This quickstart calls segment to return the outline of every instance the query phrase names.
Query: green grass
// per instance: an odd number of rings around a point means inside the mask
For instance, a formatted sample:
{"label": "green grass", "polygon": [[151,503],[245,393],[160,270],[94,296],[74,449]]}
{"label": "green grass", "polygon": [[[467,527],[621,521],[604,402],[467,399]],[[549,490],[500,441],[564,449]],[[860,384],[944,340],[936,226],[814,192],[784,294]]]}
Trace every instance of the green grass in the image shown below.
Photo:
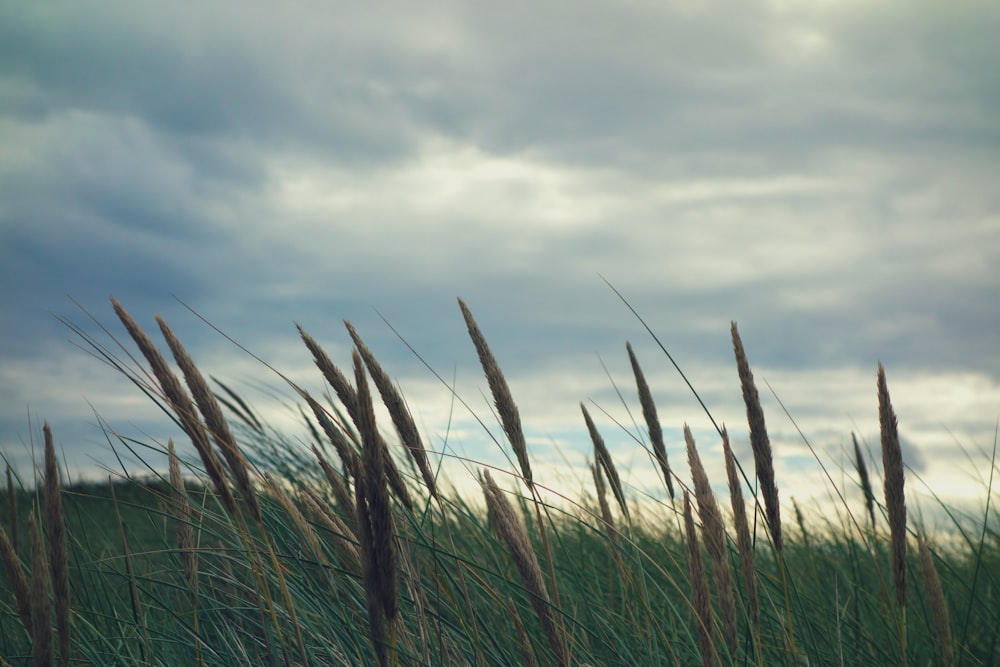
{"label": "green grass", "polygon": [[[227,507],[205,472],[202,456],[184,462],[190,515],[164,472],[124,473],[115,483],[62,487],[63,515],[68,539],[72,643],[70,665],[362,665],[558,664],[556,646],[565,647],[572,665],[704,665],[680,501],[646,499],[630,509],[630,519],[615,508],[604,522],[595,490],[555,489],[565,500],[551,505],[520,480],[520,470],[492,472],[517,511],[538,562],[558,635],[551,638],[538,619],[537,595],[485,511],[482,497],[430,496],[414,461],[388,428],[383,433],[413,501],[410,509],[391,492],[393,572],[368,579],[365,542],[354,537],[367,527],[376,538],[386,526],[355,517],[346,500],[363,497],[371,508],[375,485],[386,485],[384,466],[375,477],[349,471],[321,427],[309,418],[313,442],[353,491],[339,499],[315,457],[292,436],[259,424],[250,407],[222,388],[217,396],[230,406],[232,433],[250,473],[262,516],[257,522],[237,489],[235,507]],[[711,559],[701,550],[711,595],[712,661],[727,665],[939,665],[949,647],[958,665],[989,665],[998,663],[997,630],[1000,620],[1000,526],[990,511],[990,488],[983,489],[986,510],[972,518],[940,506],[952,520],[948,531],[927,535],[949,612],[948,640],[932,615],[925,581],[919,575],[915,534],[924,528],[910,521],[905,614],[896,605],[886,511],[876,482],[874,527],[864,506],[843,506],[840,515],[791,521],[792,505],[785,506],[784,547],[775,549],[761,508],[749,517],[754,534],[754,576],[760,598],[760,627],[753,624],[728,498],[718,497],[727,525],[727,554],[735,582],[738,644],[734,655],[726,649]],[[29,580],[33,578],[26,519],[32,510],[44,517],[43,493],[23,488],[14,480],[15,490],[0,500],[0,523],[8,535],[18,534],[17,557]],[[32,629],[23,626],[10,585],[0,595],[0,655],[11,665],[32,665]],[[159,382],[85,335],[84,340],[173,415]],[[322,403],[359,461],[369,462],[366,440],[341,401]],[[192,525],[198,566],[196,587],[184,576],[176,528],[179,521]],[[386,631],[377,628],[377,590],[391,575],[398,583],[398,615],[385,614]],[[164,447],[110,436],[109,446],[145,461],[162,460]],[[315,493],[352,534],[337,534],[304,498]],[[691,487],[689,473],[675,457],[673,472],[678,489]],[[281,502],[266,472],[306,519],[305,525]],[[755,498],[743,484],[748,511],[754,512]],[[996,469],[995,457],[982,463]],[[16,499],[16,519],[8,510]]]}

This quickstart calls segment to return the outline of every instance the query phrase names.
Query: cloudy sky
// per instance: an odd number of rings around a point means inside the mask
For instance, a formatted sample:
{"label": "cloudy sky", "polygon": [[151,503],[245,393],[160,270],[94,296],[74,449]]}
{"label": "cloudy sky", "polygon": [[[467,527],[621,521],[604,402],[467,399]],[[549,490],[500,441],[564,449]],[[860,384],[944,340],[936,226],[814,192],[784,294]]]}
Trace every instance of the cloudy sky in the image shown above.
{"label": "cloudy sky", "polygon": [[[116,463],[94,414],[130,438],[178,438],[168,421],[124,379],[88,355],[58,316],[67,318],[109,343],[73,300],[122,337],[107,297],[114,295],[153,333],[153,314],[165,316],[204,370],[229,382],[293,439],[305,434],[294,410],[267,397],[280,379],[193,316],[179,299],[281,371],[318,393],[323,386],[293,328],[298,321],[348,370],[351,350],[341,320],[350,319],[404,390],[433,450],[503,464],[503,456],[470,414],[381,320],[382,314],[496,434],[486,386],[455,301],[465,298],[490,342],[520,405],[538,478],[573,494],[583,487],[590,448],[578,403],[587,401],[634,495],[662,493],[634,425],[640,417],[624,345],[632,341],[659,404],[673,461],[686,478],[681,429],[690,422],[715,480],[722,481],[718,437],[681,378],[602,276],[628,299],[676,358],[718,421],[727,423],[739,451],[746,451],[746,427],[728,329],[736,320],[758,379],[775,449],[781,493],[808,506],[830,496],[804,443],[763,381],[769,382],[841,486],[855,494],[847,451],[854,430],[878,457],[875,367],[884,362],[911,468],[944,497],[981,502],[1000,406],[1000,59],[1000,5],[994,2],[594,1],[531,3],[498,3],[307,3],[199,3],[183,10],[170,3],[11,3],[0,10],[0,448],[30,478],[30,447],[47,419],[72,474],[84,478]],[[462,487],[473,475],[453,461],[448,476]]]}

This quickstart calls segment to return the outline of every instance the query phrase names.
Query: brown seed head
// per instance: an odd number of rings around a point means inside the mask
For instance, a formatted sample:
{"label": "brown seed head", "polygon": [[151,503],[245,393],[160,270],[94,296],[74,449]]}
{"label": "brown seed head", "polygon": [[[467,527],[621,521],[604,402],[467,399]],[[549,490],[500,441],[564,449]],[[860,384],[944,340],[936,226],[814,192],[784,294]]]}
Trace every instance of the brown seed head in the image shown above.
{"label": "brown seed head", "polygon": [[619,476],[602,437],[598,431],[584,404],[580,405],[595,451],[595,458],[604,470],[608,478],[612,491],[624,516],[629,519],[629,513]]}
{"label": "brown seed head", "polygon": [[187,384],[204,419],[208,430],[222,453],[242,498],[256,521],[261,523],[262,519],[256,494],[253,488],[248,468],[222,411],[221,407],[195,363],[172,331],[161,317],[157,316],[156,319],[177,363],[184,375]]}
{"label": "brown seed head", "polygon": [[646,380],[630,343],[626,343],[627,351],[636,381],[639,398],[654,454],[662,473],[672,502],[675,497],[674,488],[661,428],[656,407]]}
{"label": "brown seed head", "polygon": [[504,376],[485,339],[466,304],[461,299],[457,299],[466,323],[469,334],[475,346],[505,432],[518,461],[522,476],[529,488],[533,486],[533,478],[518,410]]}
{"label": "brown seed head", "polygon": [[782,549],[782,532],[779,501],[772,458],[771,448],[759,397],[738,330],[736,323],[732,321],[731,330],[735,354],[749,425],[751,446],[754,454],[756,471],[764,501],[766,518],[775,548],[779,551]]}
{"label": "brown seed head", "polygon": [[877,380],[882,451],[884,475],[885,496],[890,532],[893,570],[897,604],[901,608],[905,607],[906,595],[906,509],[904,493],[904,472],[901,449],[897,428],[897,420],[890,401],[884,369],[879,362]]}
{"label": "brown seed head", "polygon": [[349,322],[344,322],[375,383],[394,423],[398,436],[415,463],[431,495],[437,497],[436,481],[418,430],[402,396],[380,364]]}

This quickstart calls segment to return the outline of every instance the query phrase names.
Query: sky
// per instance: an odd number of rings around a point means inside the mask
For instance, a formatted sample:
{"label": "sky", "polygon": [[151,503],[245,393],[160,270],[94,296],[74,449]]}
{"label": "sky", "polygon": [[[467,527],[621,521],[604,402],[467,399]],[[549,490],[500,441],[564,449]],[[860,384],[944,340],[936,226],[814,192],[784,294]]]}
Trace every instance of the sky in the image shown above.
{"label": "sky", "polygon": [[479,462],[507,467],[500,430],[455,298],[465,299],[492,347],[521,411],[537,480],[572,496],[586,491],[592,453],[579,403],[593,414],[633,498],[664,496],[647,452],[625,342],[631,340],[657,401],[672,465],[687,480],[682,428],[690,424],[713,482],[724,485],[721,445],[709,419],[656,342],[608,283],[634,307],[686,374],[716,420],[728,426],[738,455],[749,456],[746,420],[733,357],[729,323],[737,321],[764,403],[782,497],[809,509],[835,501],[817,459],[852,503],[859,498],[849,454],[854,431],[876,472],[880,466],[875,370],[884,363],[909,467],[908,494],[982,507],[1000,410],[1000,150],[1000,5],[991,1],[735,1],[424,3],[295,2],[138,3],[89,1],[75,3],[7,3],[0,16],[0,449],[26,480],[43,419],[49,422],[71,478],[99,477],[120,466],[101,426],[146,442],[184,441],[180,433],[128,380],[92,356],[66,319],[107,345],[126,337],[107,300],[113,294],[159,342],[154,315],[165,317],[202,369],[236,389],[292,441],[308,437],[290,394],[277,375],[196,317],[192,310],[309,391],[322,394],[324,385],[294,327],[300,323],[344,370],[351,369],[349,319],[404,392],[431,450],[456,489],[474,489]]}

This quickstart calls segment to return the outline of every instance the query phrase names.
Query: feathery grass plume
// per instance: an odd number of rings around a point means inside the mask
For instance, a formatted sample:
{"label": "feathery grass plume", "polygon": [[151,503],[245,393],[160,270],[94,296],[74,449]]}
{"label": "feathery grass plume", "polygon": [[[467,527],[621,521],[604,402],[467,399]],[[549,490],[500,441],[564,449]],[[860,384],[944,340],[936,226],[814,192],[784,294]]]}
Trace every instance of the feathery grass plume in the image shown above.
{"label": "feathery grass plume", "polygon": [[18,545],[18,526],[19,522],[18,517],[18,494],[13,481],[13,473],[12,468],[8,462],[6,469],[8,500],[8,522],[9,538],[16,553]]}
{"label": "feathery grass plume", "polygon": [[161,386],[164,397],[181,422],[181,426],[192,442],[219,497],[230,515],[235,515],[237,510],[235,501],[226,481],[222,466],[212,446],[204,427],[198,420],[192,401],[151,340],[116,299],[112,297],[111,302],[118,317],[150,365],[154,375]]}
{"label": "feathery grass plume", "polygon": [[687,541],[689,578],[692,591],[692,600],[697,620],[699,643],[703,667],[709,667],[719,662],[712,638],[714,624],[707,578],[703,563],[691,505],[690,494],[685,490],[683,494],[685,532]]}
{"label": "feathery grass plume", "polygon": [[735,322],[731,322],[731,331],[738,371],[747,412],[751,445],[754,456],[756,472],[764,500],[766,518],[775,548],[780,552],[783,544],[779,501],[773,465],[771,448],[759,397],[739,333]]}
{"label": "feathery grass plume", "polygon": [[660,467],[671,501],[675,500],[675,494],[672,477],[656,407],[646,380],[630,343],[626,342],[626,347],[635,378],[640,402],[655,457]]}
{"label": "feathery grass plume", "polygon": [[387,628],[385,610],[381,595],[380,575],[378,569],[378,559],[375,553],[374,539],[365,488],[367,483],[366,476],[362,475],[357,478],[354,485],[355,503],[357,510],[358,529],[357,533],[361,555],[363,586],[365,591],[371,641],[379,664],[384,667],[388,664],[388,648],[390,640]]}
{"label": "feathery grass plume", "polygon": [[264,479],[271,493],[292,520],[306,542],[314,553],[317,560],[321,566],[327,566],[328,562],[315,532],[301,511],[279,482],[270,472],[264,472]]}
{"label": "feathery grass plume", "polygon": [[29,532],[32,569],[31,594],[31,627],[33,660],[36,667],[50,667],[53,663],[53,655],[50,594],[51,590],[51,580],[42,533],[37,524],[34,509],[29,516]]}
{"label": "feathery grass plume", "polygon": [[364,343],[350,322],[345,321],[345,325],[363,359],[389,413],[401,441],[416,464],[431,496],[437,497],[436,481],[428,460],[427,454],[418,430],[403,398],[373,354]]}
{"label": "feathery grass plume", "polygon": [[865,503],[870,521],[870,526],[874,528],[875,520],[874,493],[866,463],[863,456],[855,433],[851,433],[855,456],[855,464],[865,499]]}
{"label": "feathery grass plume", "polygon": [[570,658],[565,639],[558,628],[553,615],[550,599],[545,585],[540,566],[525,529],[513,507],[491,477],[488,470],[484,470],[484,478],[480,482],[483,490],[488,512],[490,525],[506,545],[524,584],[530,595],[530,600],[559,665],[570,665]]}
{"label": "feathery grass plume", "polygon": [[949,614],[942,586],[932,556],[922,533],[917,531],[917,541],[920,577],[930,608],[932,629],[941,655],[942,665],[946,667],[951,667],[954,663]]}
{"label": "feathery grass plume", "polygon": [[168,440],[168,467],[169,479],[177,494],[176,508],[178,515],[175,525],[175,531],[178,547],[178,555],[181,562],[186,583],[193,599],[197,598],[198,583],[194,533],[191,522],[194,514],[192,506],[188,498],[173,440]]}
{"label": "feathery grass plume", "polygon": [[359,474],[360,466],[360,460],[354,447],[341,430],[333,421],[322,406],[306,391],[301,394],[312,410],[317,420],[327,437],[333,445],[348,475],[355,478]]}
{"label": "feathery grass plume", "polygon": [[897,429],[897,419],[890,401],[884,369],[880,361],[878,368],[877,382],[881,439],[884,475],[884,489],[890,532],[892,564],[897,603],[901,610],[905,608],[906,596],[906,511],[904,491],[904,472],[901,449]]}
{"label": "feathery grass plume", "polygon": [[202,641],[198,633],[198,564],[193,526],[194,510],[187,494],[173,440],[168,438],[168,475],[170,483],[177,495],[174,506],[178,514],[174,521],[178,557],[181,562],[185,582],[188,588],[188,594],[195,611],[193,620],[195,635],[195,649],[199,665],[202,661]]}
{"label": "feathery grass plume", "polygon": [[44,444],[45,523],[47,533],[57,630],[59,638],[60,665],[69,665],[71,638],[70,617],[70,597],[68,563],[68,551],[65,521],[62,508],[60,479],[51,428],[46,421],[43,426]]}
{"label": "feathery grass plume", "polygon": [[32,625],[32,609],[30,588],[26,573],[6,530],[0,524],[0,559],[4,564],[9,584],[12,591],[16,608],[21,621],[26,631],[30,636]]}
{"label": "feathery grass plume", "polygon": [[621,483],[616,469],[602,437],[598,431],[584,404],[581,401],[580,405],[595,451],[595,457],[607,475],[612,491],[624,516],[628,519],[629,514]]}
{"label": "feathery grass plume", "polygon": [[357,398],[355,390],[346,376],[336,367],[322,348],[299,324],[295,325],[304,343],[313,356],[314,362],[346,408],[350,417],[355,421],[356,404]]}
{"label": "feathery grass plume", "polygon": [[362,460],[364,472],[364,495],[372,540],[371,553],[366,555],[373,563],[379,587],[378,592],[387,621],[391,623],[398,613],[399,577],[394,539],[394,523],[386,475],[386,462],[389,456],[384,443],[377,435],[374,410],[368,386],[364,365],[359,353],[355,351],[353,355],[357,396],[358,431],[362,439]]}
{"label": "feathery grass plume", "polygon": [[712,562],[713,576],[715,581],[724,638],[731,658],[735,659],[738,644],[736,610],[734,586],[729,562],[725,530],[716,498],[698,453],[694,439],[689,426],[684,424],[684,436],[687,448],[688,461],[691,468],[702,531],[703,540]]}
{"label": "feathery grass plume", "polygon": [[156,320],[167,343],[170,348],[177,363],[184,375],[187,384],[209,431],[220,450],[236,483],[237,488],[252,516],[258,523],[263,522],[256,494],[253,488],[246,462],[223,414],[221,407],[201,373],[183,346],[163,319],[157,315]]}
{"label": "feathery grass plume", "polygon": [[739,555],[750,620],[755,636],[760,636],[760,614],[755,567],[755,555],[746,514],[741,483],[737,470],[735,458],[730,445],[727,430],[724,425],[721,430],[727,477],[737,539],[737,548]]}
{"label": "feathery grass plume", "polygon": [[353,494],[350,490],[347,480],[330,465],[319,449],[313,446],[312,450],[330,486],[339,507],[352,522],[356,522],[356,512]]}
{"label": "feathery grass plume", "polygon": [[616,544],[619,533],[616,527],[606,496],[606,486],[604,482],[601,465],[595,463],[589,466],[594,480],[596,493],[599,505],[599,508],[605,532],[611,542]]}
{"label": "feathery grass plume", "polygon": [[[357,390],[351,386],[346,376],[337,368],[319,345],[300,325],[296,325],[302,339],[314,358],[314,362],[332,387],[346,409],[351,420],[357,424],[359,419]],[[408,509],[412,509],[413,505],[405,484],[392,458],[386,456],[385,466],[389,484],[396,495]],[[324,425],[324,419],[320,417],[321,408],[318,412],[312,401],[310,404],[328,437],[334,438]],[[377,439],[382,440],[381,435],[376,433]],[[346,455],[338,449],[338,454]],[[333,444],[337,446],[335,439]]]}
{"label": "feathery grass plume", "polygon": [[792,496],[791,501],[797,524],[803,540],[803,544],[806,549],[810,549],[810,535],[805,523],[804,516],[795,498]]}
{"label": "feathery grass plume", "polygon": [[324,501],[311,489],[307,487],[303,501],[310,511],[321,524],[338,538],[338,544],[348,556],[347,561],[352,565],[360,565],[363,561],[356,545],[358,540],[353,530],[334,512],[329,509]]}
{"label": "feathery grass plume", "polygon": [[529,488],[533,488],[533,477],[518,409],[512,397],[509,387],[501,370],[471,312],[462,299],[457,299],[471,339],[475,346],[505,432],[518,461],[522,476]]}
{"label": "feathery grass plume", "polygon": [[516,635],[521,654],[521,663],[523,667],[537,667],[538,664],[528,636],[519,612],[512,599],[508,598],[507,609],[514,623]]}

